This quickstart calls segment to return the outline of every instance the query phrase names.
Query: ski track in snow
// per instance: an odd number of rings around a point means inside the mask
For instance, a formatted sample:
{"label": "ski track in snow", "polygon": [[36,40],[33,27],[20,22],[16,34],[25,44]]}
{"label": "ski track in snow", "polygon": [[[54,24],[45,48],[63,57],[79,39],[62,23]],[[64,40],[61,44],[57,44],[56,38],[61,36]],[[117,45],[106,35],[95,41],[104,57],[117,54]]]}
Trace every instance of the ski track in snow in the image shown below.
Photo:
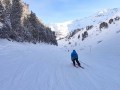
{"label": "ski track in snow", "polygon": [[[87,55],[85,56],[84,54],[79,57],[81,57],[80,59],[85,63],[81,63],[81,65],[86,69],[77,68],[73,67],[70,60],[70,52],[65,52],[64,49],[57,47],[46,45],[47,46],[31,45],[22,45],[11,43],[13,44],[5,44],[4,47],[0,44],[0,72],[0,90],[119,90],[120,86],[120,77],[119,79],[120,73],[118,65],[120,64],[120,63],[115,57],[116,63],[113,63],[111,59],[109,63],[109,61],[107,58],[105,62],[99,58],[96,57],[96,59],[91,56],[93,55]],[[86,57],[86,59],[82,58]],[[117,64],[118,61],[119,64]]]}

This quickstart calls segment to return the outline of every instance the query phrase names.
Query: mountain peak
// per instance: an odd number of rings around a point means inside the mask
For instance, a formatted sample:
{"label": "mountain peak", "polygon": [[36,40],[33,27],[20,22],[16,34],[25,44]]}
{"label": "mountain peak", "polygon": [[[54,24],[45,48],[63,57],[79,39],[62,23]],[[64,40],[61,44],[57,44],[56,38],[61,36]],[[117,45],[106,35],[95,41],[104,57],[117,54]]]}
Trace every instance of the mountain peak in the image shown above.
{"label": "mountain peak", "polygon": [[107,15],[111,14],[116,13],[119,11],[120,11],[120,9],[118,8],[115,8],[111,9],[105,9],[101,10],[96,13],[95,12],[95,16],[99,16],[97,17]]}

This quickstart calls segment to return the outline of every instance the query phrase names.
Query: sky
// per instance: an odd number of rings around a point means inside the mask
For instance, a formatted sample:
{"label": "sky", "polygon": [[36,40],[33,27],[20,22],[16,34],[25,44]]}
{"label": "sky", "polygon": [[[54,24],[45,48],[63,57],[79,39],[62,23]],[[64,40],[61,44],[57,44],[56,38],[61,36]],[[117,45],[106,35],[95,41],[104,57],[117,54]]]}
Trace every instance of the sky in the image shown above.
{"label": "sky", "polygon": [[36,12],[36,14],[41,21],[46,24],[54,23],[58,23],[67,21],[79,19],[90,16],[91,15],[101,10],[106,9],[116,8],[120,8],[120,0],[22,0],[26,3],[29,4],[30,11],[31,9],[35,14]]}

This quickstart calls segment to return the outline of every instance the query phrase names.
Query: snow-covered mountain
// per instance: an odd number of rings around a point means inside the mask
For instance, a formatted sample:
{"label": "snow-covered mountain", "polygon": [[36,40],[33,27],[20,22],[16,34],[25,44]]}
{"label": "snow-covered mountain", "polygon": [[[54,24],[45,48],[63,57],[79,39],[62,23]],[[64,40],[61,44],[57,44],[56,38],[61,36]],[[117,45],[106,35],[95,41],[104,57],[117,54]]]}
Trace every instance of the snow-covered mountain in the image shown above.
{"label": "snow-covered mountain", "polygon": [[116,8],[112,9],[105,9],[94,14],[94,15],[87,17],[86,17],[82,19],[73,21],[69,26],[69,30],[72,31],[78,28],[86,28],[86,26],[94,25],[92,26],[94,26],[101,23],[102,22],[104,22],[110,20],[112,18],[114,18],[119,15],[120,17],[120,9]]}
{"label": "snow-covered mountain", "polygon": [[29,10],[29,5],[23,2],[23,0],[0,0],[0,38],[9,40],[10,41],[24,42],[39,43],[43,42],[46,43],[57,45],[57,42],[55,34],[51,29],[43,24],[38,18],[35,13]]}
{"label": "snow-covered mountain", "polygon": [[68,25],[71,24],[72,21],[67,21],[63,23],[49,24],[51,25],[49,25],[51,29],[51,30],[56,32],[57,39],[63,38],[69,34]]}
{"label": "snow-covered mountain", "polygon": [[51,26],[53,31],[61,32],[59,36],[58,35],[58,39],[60,37],[62,37],[66,35],[70,32],[75,30],[78,29],[82,30],[89,26],[96,26],[101,23],[104,22],[109,22],[110,19],[113,19],[119,16],[120,16],[120,9],[119,8],[116,8],[112,9],[105,9],[98,12],[91,16],[83,18],[84,19],[72,20],[68,23],[62,23],[58,24],[50,25]]}
{"label": "snow-covered mountain", "polygon": [[74,49],[84,50],[85,49],[90,49],[90,50],[94,47],[100,46],[98,45],[104,42],[106,42],[111,39],[117,36],[118,34],[119,36],[120,28],[120,9],[118,9],[114,8],[116,9],[112,9],[104,10],[102,13],[101,11],[94,15],[94,16],[87,18],[77,21],[74,21],[70,26],[69,24],[70,29],[74,29],[67,37],[61,40],[59,40],[59,45],[61,45],[65,47],[66,47],[67,50]]}

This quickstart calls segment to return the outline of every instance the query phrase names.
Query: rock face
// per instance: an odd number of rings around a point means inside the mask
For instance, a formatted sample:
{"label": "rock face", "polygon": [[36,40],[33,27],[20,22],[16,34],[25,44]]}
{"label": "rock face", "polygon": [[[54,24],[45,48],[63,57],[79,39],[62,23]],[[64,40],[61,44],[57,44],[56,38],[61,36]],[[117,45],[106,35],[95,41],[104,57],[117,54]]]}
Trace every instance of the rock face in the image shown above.
{"label": "rock face", "polygon": [[40,22],[35,13],[29,11],[29,5],[23,2],[21,1],[23,0],[1,0],[0,3],[0,38],[6,39],[19,42],[30,42],[34,43],[41,42],[57,45],[57,41],[56,39],[55,32],[51,31],[51,29],[43,24],[43,23]]}

